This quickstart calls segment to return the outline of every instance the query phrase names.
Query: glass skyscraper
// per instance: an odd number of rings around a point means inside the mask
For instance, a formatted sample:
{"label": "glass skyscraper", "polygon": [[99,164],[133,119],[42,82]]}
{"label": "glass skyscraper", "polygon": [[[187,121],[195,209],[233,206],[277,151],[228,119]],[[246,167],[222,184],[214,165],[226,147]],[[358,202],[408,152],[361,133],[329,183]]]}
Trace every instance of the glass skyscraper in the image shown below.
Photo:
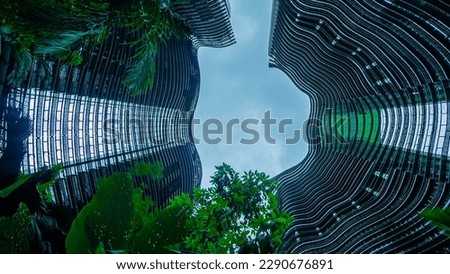
{"label": "glass skyscraper", "polygon": [[[2,85],[2,115],[5,115],[7,106],[19,109],[33,121],[32,134],[26,139],[27,149],[20,171],[26,174],[36,172],[41,168],[62,164],[64,169],[53,190],[56,203],[78,210],[89,201],[96,189],[96,181],[115,172],[129,170],[136,162],[160,162],[164,167],[164,178],[156,181],[150,177],[143,178],[145,192],[155,201],[156,206],[163,207],[168,204],[168,199],[182,192],[191,193],[193,188],[200,185],[202,172],[200,160],[191,135],[190,127],[199,94],[200,76],[197,54],[198,47],[225,47],[235,42],[229,19],[229,8],[227,1],[189,1],[183,4],[176,4],[174,8],[186,21],[191,31],[189,36],[172,38],[166,43],[159,44],[153,90],[148,90],[145,95],[132,96],[122,83],[137,47],[130,47],[130,42],[135,41],[138,34],[127,29],[114,29],[108,39],[91,53],[85,54],[83,65],[72,66],[56,61],[41,62],[35,61],[24,85],[14,89],[5,84],[6,73],[0,73]],[[1,55],[1,72],[7,71],[11,58],[7,42],[2,40]],[[0,146],[6,147],[5,141]]]}
{"label": "glass skyscraper", "polygon": [[284,241],[286,253],[450,253],[450,241],[428,222],[417,215],[425,208],[450,207],[450,114],[449,110],[450,86],[449,76],[450,70],[450,30],[448,23],[450,5],[444,1],[405,1],[401,0],[345,1],[274,0],[269,51],[270,65],[285,72],[302,92],[311,98],[311,112],[307,132],[310,145],[307,157],[299,164],[277,176],[280,183],[279,194],[283,208],[296,218],[292,226],[287,232]]}

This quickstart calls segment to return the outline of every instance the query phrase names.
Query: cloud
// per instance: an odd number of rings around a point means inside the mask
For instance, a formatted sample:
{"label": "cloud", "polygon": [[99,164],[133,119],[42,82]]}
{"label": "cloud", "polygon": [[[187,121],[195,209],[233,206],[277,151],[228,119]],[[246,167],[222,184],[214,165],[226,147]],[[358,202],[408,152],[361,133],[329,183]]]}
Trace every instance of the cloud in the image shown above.
{"label": "cloud", "polygon": [[[199,59],[201,70],[201,84],[200,96],[195,117],[204,121],[209,118],[215,118],[220,120],[224,123],[233,118],[245,119],[250,118],[263,119],[265,111],[271,109],[272,117],[279,120],[285,118],[293,118],[297,125],[301,125],[307,118],[309,114],[309,98],[295,87],[289,78],[279,70],[268,68],[268,56],[267,52],[272,0],[229,0],[232,7],[232,23],[237,40],[237,44],[226,48],[218,49],[202,48],[199,52]],[[217,145],[208,145],[204,143],[197,146],[201,159],[204,173],[202,183],[203,187],[209,185],[209,177],[213,175],[215,170],[214,166],[224,162],[229,164],[239,172],[251,170],[258,170],[274,176],[300,162],[306,154],[308,147],[303,141],[295,145],[285,145],[285,138],[292,136],[293,127],[289,127],[285,135],[272,135],[278,140],[276,145],[271,145],[261,140],[257,144],[247,145],[239,144],[239,138],[248,136],[238,130],[233,132],[234,145],[227,145],[223,142]],[[196,136],[201,135],[201,128],[195,131]],[[262,138],[263,129],[259,125],[258,129]]]}
{"label": "cloud", "polygon": [[209,186],[210,177],[214,174],[215,170],[214,166],[220,165],[224,162],[230,165],[238,172],[242,174],[246,171],[253,170],[257,170],[261,172],[264,172],[272,177],[282,172],[285,168],[281,161],[283,153],[283,147],[274,145],[269,146],[261,144],[254,145],[233,145],[233,149],[230,149],[226,146],[221,146],[201,145],[197,147],[202,155],[208,155],[210,165],[203,166],[203,175],[202,186]]}
{"label": "cloud", "polygon": [[257,21],[249,17],[246,17],[245,14],[239,14],[239,16],[234,17],[233,23],[232,23],[236,38],[239,44],[240,43],[246,44],[254,42],[256,36],[259,30],[259,29]]}

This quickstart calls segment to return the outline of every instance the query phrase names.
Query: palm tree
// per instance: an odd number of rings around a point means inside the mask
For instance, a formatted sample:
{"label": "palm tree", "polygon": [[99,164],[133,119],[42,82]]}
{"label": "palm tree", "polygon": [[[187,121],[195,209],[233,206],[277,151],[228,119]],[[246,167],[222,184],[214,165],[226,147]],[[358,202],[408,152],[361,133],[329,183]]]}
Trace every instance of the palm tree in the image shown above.
{"label": "palm tree", "polygon": [[58,59],[68,64],[75,65],[81,64],[83,60],[82,53],[93,49],[107,38],[112,29],[125,27],[139,33],[139,39],[129,44],[137,48],[133,66],[129,70],[123,82],[133,95],[143,94],[152,88],[155,69],[155,59],[157,51],[157,44],[165,42],[172,36],[185,35],[189,33],[189,28],[180,15],[175,12],[173,8],[175,4],[184,0],[173,1],[167,0],[95,0],[67,0],[63,1],[47,0],[38,1],[28,0],[5,0],[0,9],[0,15],[3,20],[0,32],[8,33],[12,36],[16,54],[16,63],[20,63],[9,75],[10,84],[20,84],[31,65],[31,57],[45,60],[50,57]]}

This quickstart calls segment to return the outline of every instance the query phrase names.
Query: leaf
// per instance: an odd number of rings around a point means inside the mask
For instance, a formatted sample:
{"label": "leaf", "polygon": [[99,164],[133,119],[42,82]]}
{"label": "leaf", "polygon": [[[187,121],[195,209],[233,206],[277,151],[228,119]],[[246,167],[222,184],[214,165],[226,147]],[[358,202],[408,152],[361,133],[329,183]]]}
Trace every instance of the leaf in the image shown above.
{"label": "leaf", "polygon": [[36,44],[34,52],[36,54],[47,55],[45,54],[52,55],[61,54],[61,53],[72,50],[73,46],[78,43],[87,36],[94,34],[89,31],[86,32],[82,31],[68,30],[62,32],[58,34],[56,38],[43,40],[41,43]]}
{"label": "leaf", "polygon": [[124,80],[123,79],[123,84],[131,91],[133,96],[136,96],[145,94],[153,88],[155,72],[156,70],[156,60],[155,62],[156,55],[156,51],[152,51],[151,49],[147,49],[135,58],[139,58],[135,64],[128,70]]}
{"label": "leaf", "polygon": [[189,234],[184,241],[185,248],[197,253],[210,252],[215,247],[216,252],[236,253],[275,252],[281,241],[281,237],[292,221],[292,217],[278,208],[278,199],[275,193],[277,182],[269,179],[266,174],[255,171],[246,172],[241,176],[228,165],[224,163],[220,166],[216,166],[216,171],[211,178],[211,187],[207,189],[194,189],[193,202],[193,215],[195,219],[189,221]]}
{"label": "leaf", "polygon": [[133,230],[136,231],[140,230],[144,226],[149,222],[151,218],[153,218],[154,217],[149,214],[151,208],[154,204],[154,202],[149,198],[145,196],[142,189],[136,189],[133,191],[134,213],[134,221],[133,226],[134,226]]}
{"label": "leaf", "polygon": [[24,203],[21,203],[16,213],[11,217],[0,217],[0,254],[24,254],[29,253],[28,230],[28,225],[30,224],[31,218],[28,208]]}
{"label": "leaf", "polygon": [[289,221],[285,218],[281,217],[279,218],[278,219],[277,217],[276,222],[281,223],[285,223]]}
{"label": "leaf", "polygon": [[209,250],[209,253],[212,254],[216,254],[217,250],[216,246],[212,243],[210,241],[207,245]]}
{"label": "leaf", "polygon": [[419,214],[422,217],[431,221],[450,227],[450,208],[444,210],[440,208],[435,208],[433,209],[426,209]]}
{"label": "leaf", "polygon": [[2,190],[0,190],[0,198],[5,198],[7,197],[13,192],[19,188],[27,182],[27,181],[33,176],[29,174],[25,175],[21,174],[17,180],[11,185],[7,187]]}
{"label": "leaf", "polygon": [[169,250],[166,247],[182,242],[185,237],[187,236],[188,232],[186,228],[187,219],[188,219],[187,209],[181,206],[170,206],[155,214],[155,216],[137,235],[134,242],[132,252],[135,253],[148,254],[165,253]]}
{"label": "leaf", "polygon": [[191,210],[193,205],[192,201],[189,195],[185,193],[181,193],[180,195],[176,196],[170,201],[170,205],[173,206],[182,206]]}
{"label": "leaf", "polygon": [[430,220],[433,225],[439,229],[443,230],[445,235],[449,238],[450,238],[450,207],[445,210],[444,210],[440,208],[435,208],[431,209],[426,209],[422,211],[419,215],[424,218]]}
{"label": "leaf", "polygon": [[38,192],[39,192],[41,197],[45,202],[50,203],[53,201],[53,197],[51,192],[50,190],[52,186],[56,183],[57,175],[61,172],[63,168],[62,164],[57,164],[59,165],[55,165],[52,169],[52,179],[46,183],[42,183],[37,186]]}
{"label": "leaf", "polygon": [[20,52],[16,50],[14,50],[14,63],[13,67],[11,71],[7,76],[7,80],[10,85],[14,87],[20,86],[25,79],[26,79],[27,75],[29,72],[32,65],[32,56],[30,52],[28,51]]}
{"label": "leaf", "polygon": [[106,251],[102,242],[100,242],[100,243],[96,249],[95,252],[95,254],[106,254]]}
{"label": "leaf", "polygon": [[131,177],[129,174],[116,173],[101,183],[98,191],[94,196],[91,202],[83,208],[74,221],[66,239],[66,248],[68,253],[95,253],[101,242],[107,250],[124,250],[128,248],[128,244],[132,227],[133,213],[133,187]]}
{"label": "leaf", "polygon": [[55,181],[53,180],[45,183],[43,183],[38,185],[38,192],[43,195],[45,195],[50,188],[54,185]]}
{"label": "leaf", "polygon": [[150,176],[155,179],[159,180],[163,179],[163,175],[164,169],[162,162],[150,163],[139,162],[135,164],[135,166],[128,172],[131,174],[137,176]]}

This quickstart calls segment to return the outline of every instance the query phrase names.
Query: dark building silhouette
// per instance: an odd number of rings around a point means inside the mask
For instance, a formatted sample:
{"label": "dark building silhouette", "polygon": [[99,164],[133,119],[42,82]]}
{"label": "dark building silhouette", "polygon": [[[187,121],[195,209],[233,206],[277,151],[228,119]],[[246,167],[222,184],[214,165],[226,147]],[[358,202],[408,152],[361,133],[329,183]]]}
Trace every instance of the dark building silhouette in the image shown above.
{"label": "dark building silhouette", "polygon": [[13,106],[23,110],[33,121],[33,132],[27,140],[28,149],[23,162],[22,173],[33,173],[45,166],[51,166],[62,163],[64,170],[54,189],[54,197],[57,203],[71,207],[76,210],[89,201],[95,191],[98,178],[108,176],[117,171],[125,171],[138,162],[161,162],[164,167],[164,179],[143,178],[146,194],[152,198],[159,207],[167,205],[168,199],[182,192],[190,193],[193,188],[200,185],[202,172],[201,163],[190,132],[190,125],[199,95],[200,75],[197,54],[198,47],[224,47],[235,43],[229,19],[229,8],[226,1],[192,1],[174,6],[176,10],[187,22],[193,34],[182,38],[173,37],[167,42],[158,46],[154,87],[144,95],[132,96],[122,83],[136,49],[128,43],[136,40],[138,34],[126,29],[115,29],[108,39],[93,52],[85,55],[83,65],[71,66],[58,62],[34,62],[29,76],[24,85],[18,88],[9,88],[5,79],[9,65],[12,61],[6,41],[2,41],[1,54],[1,90],[3,98],[7,98],[2,106]]}
{"label": "dark building silhouette", "polygon": [[309,152],[302,162],[277,176],[280,183],[279,194],[283,208],[295,217],[294,223],[284,236],[285,252],[302,253],[450,253],[450,241],[427,221],[417,215],[425,208],[440,207],[447,208],[450,204],[450,111],[449,50],[450,38],[449,17],[450,5],[445,1],[406,1],[400,0],[344,1],[274,0],[269,51],[270,66],[280,69],[288,75],[301,91],[309,95],[311,106],[310,121],[308,125]]}

